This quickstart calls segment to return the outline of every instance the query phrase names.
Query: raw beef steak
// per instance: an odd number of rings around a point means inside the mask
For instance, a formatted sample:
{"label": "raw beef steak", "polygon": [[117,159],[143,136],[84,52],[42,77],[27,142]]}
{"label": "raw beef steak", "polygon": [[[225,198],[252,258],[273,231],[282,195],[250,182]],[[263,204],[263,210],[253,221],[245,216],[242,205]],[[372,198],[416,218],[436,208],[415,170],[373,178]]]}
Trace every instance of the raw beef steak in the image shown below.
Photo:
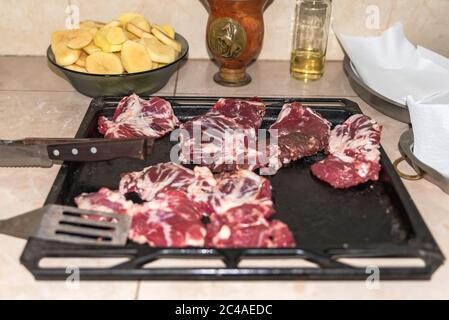
{"label": "raw beef steak", "polygon": [[328,151],[329,155],[328,158],[312,165],[311,169],[313,174],[320,179],[330,184],[335,188],[347,188],[372,180],[377,180],[381,167],[379,163],[380,159],[380,139],[382,127],[377,122],[364,115],[358,114],[352,116],[341,125],[335,127],[332,131],[329,141]]}
{"label": "raw beef steak", "polygon": [[[221,173],[214,176],[207,167],[195,167],[193,171],[173,163],[162,163],[146,168],[139,172],[132,172],[123,175],[120,184],[120,191],[114,191],[104,188],[95,193],[83,194],[74,200],[80,208],[132,215],[132,225],[129,236],[133,241],[157,247],[213,246],[223,248],[246,247],[293,247],[295,243],[291,233],[286,225],[278,221],[269,220],[275,213],[273,206],[270,181],[248,170]],[[146,202],[139,204],[126,200],[125,194],[135,192]]]}
{"label": "raw beef steak", "polygon": [[164,193],[158,194],[156,198],[140,206],[140,211],[133,216],[132,225],[129,237],[134,241],[142,244],[146,243],[155,247],[186,247],[188,246],[201,247],[205,245],[206,230],[201,221],[202,215],[201,208],[184,193],[180,191],[171,190]]}
{"label": "raw beef steak", "polygon": [[331,127],[330,123],[320,115],[311,109],[304,107],[298,102],[292,102],[284,105],[279,115],[277,121],[269,128],[273,130],[277,130],[277,134],[273,133],[278,139],[278,144],[281,151],[281,159],[282,163],[288,163],[299,159],[306,156],[310,156],[322,150],[327,147]]}
{"label": "raw beef steak", "polygon": [[190,163],[209,167],[214,173],[239,170],[253,170],[266,167],[272,168],[275,172],[281,167],[277,160],[278,150],[265,145],[258,145],[258,130],[262,123],[265,112],[265,105],[258,99],[249,100],[221,99],[205,114],[197,117],[181,125],[180,138],[180,145],[181,149],[179,160],[186,164]]}
{"label": "raw beef steak", "polygon": [[151,202],[147,202],[143,204],[135,204],[131,201],[127,201],[124,196],[117,191],[112,191],[106,188],[102,188],[98,192],[89,194],[85,193],[77,197],[75,201],[79,208],[87,210],[93,210],[130,215],[132,218],[132,223],[128,238],[139,243],[147,243],[152,246],[161,247],[171,247],[204,246],[206,231],[204,226],[200,220],[203,215],[201,206],[189,199],[187,195],[180,191],[168,190],[163,193],[159,193]]}
{"label": "raw beef steak", "polygon": [[[257,142],[255,129],[246,129],[241,126],[233,119],[218,113],[208,114],[197,117],[181,125],[180,138],[180,144],[181,150],[179,160],[183,163],[191,163],[208,167],[214,172],[231,171],[239,169],[251,169],[258,164],[251,165],[248,159],[249,145],[249,141]],[[241,159],[236,159],[238,154]]]}
{"label": "raw beef steak", "polygon": [[107,188],[102,188],[98,191],[93,193],[84,193],[79,196],[75,198],[75,203],[80,209],[97,211],[102,212],[122,214],[129,214],[133,211],[134,207],[134,203],[126,199],[122,194],[117,191],[112,191]]}
{"label": "raw beef steak", "polygon": [[228,98],[226,99],[222,98],[217,102],[209,112],[209,114],[217,112],[221,114],[230,119],[233,119],[237,124],[243,128],[252,128],[256,129],[260,128],[262,124],[263,118],[266,112],[266,108],[261,99],[255,98],[247,100],[239,100]]}
{"label": "raw beef steak", "polygon": [[162,163],[148,167],[141,171],[134,172],[123,174],[120,182],[119,189],[122,194],[132,193],[136,193],[142,200],[151,201],[159,194],[171,190],[183,191],[194,198],[199,202],[207,201],[212,189],[215,185],[216,181],[210,170],[204,167],[195,167],[193,171],[178,164],[170,163]]}
{"label": "raw beef steak", "polygon": [[291,247],[295,247],[295,241],[292,234],[286,225],[279,221],[269,221],[263,217],[264,213],[260,211],[260,206],[254,205],[243,205],[231,209],[222,215],[214,214],[210,217],[211,222],[207,226],[206,246],[210,247],[225,248],[270,248]]}
{"label": "raw beef steak", "polygon": [[250,171],[244,170],[240,170],[232,173],[222,173],[215,176],[217,183],[210,198],[210,203],[213,211],[219,215],[227,214],[230,209],[244,205],[252,205],[256,206],[263,217],[268,218],[275,213],[273,206],[271,188],[270,182],[265,178],[258,175]]}
{"label": "raw beef steak", "polygon": [[161,137],[175,129],[179,122],[175,115],[169,102],[157,97],[152,97],[148,100],[144,100],[134,94],[124,98],[120,101],[111,121],[104,117],[100,117],[98,121],[98,130],[107,138],[113,139],[118,138],[145,137],[156,138]]}

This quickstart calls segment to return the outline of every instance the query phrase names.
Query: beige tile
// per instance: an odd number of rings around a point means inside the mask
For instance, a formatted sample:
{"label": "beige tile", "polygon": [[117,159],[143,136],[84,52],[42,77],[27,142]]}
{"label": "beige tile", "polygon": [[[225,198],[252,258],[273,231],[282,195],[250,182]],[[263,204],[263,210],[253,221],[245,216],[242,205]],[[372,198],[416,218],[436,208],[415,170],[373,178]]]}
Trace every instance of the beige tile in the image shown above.
{"label": "beige tile", "polygon": [[265,31],[264,44],[259,59],[280,60],[289,60],[290,58],[293,33],[293,28],[295,16],[295,1],[285,0],[274,0],[264,13],[264,19]]}
{"label": "beige tile", "polygon": [[50,0],[46,1],[32,0],[3,0],[1,4],[0,17],[0,33],[2,36],[2,43],[7,44],[0,47],[0,55],[44,55],[49,44],[52,31],[65,28],[65,22],[67,17],[65,12],[68,2],[65,0]]}
{"label": "beige tile", "polygon": [[0,93],[0,118],[5,120],[0,127],[0,136],[4,139],[9,139],[33,136],[52,136],[69,137],[74,135],[89,105],[90,99],[77,93],[63,92],[20,92],[4,91]]}
{"label": "beige tile", "polygon": [[249,67],[248,72],[252,77],[252,82],[247,86],[236,88],[225,87],[217,84],[213,81],[213,76],[219,68],[208,60],[190,60],[179,72],[178,82],[176,95],[189,95],[193,94],[219,96],[315,96],[319,95],[326,96],[355,96],[342,70],[342,66],[341,62],[327,62],[324,77],[318,81],[306,83],[291,78],[289,72],[289,61],[257,61]]}
{"label": "beige tile", "polygon": [[414,43],[430,49],[449,58],[449,20],[446,15],[449,11],[449,1],[433,0],[428,0],[420,1],[414,6],[406,5],[404,0],[400,0],[392,13],[392,23],[399,20],[404,24],[406,36]]}
{"label": "beige tile", "polygon": [[[387,28],[389,22],[392,5],[395,1],[385,0],[359,0],[355,1],[351,0],[333,0],[333,29],[340,33],[362,36],[373,36],[378,35]],[[371,12],[370,8],[377,8],[379,13],[379,29],[373,29],[370,23]]]}
{"label": "beige tile", "polygon": [[2,76],[5,81],[0,81],[0,90],[21,90],[25,91],[29,90],[34,91],[73,91],[75,90],[68,81],[51,71],[47,64],[47,60],[45,56],[27,57],[7,56],[9,57],[0,57],[0,67],[2,71]]}

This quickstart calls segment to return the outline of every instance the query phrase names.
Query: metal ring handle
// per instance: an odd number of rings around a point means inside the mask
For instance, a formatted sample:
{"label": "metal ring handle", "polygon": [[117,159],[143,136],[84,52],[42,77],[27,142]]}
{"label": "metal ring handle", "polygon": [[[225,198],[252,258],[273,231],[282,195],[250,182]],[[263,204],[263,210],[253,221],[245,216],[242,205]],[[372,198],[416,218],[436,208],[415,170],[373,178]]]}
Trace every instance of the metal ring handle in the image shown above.
{"label": "metal ring handle", "polygon": [[418,173],[415,175],[409,175],[404,173],[400,171],[398,167],[400,163],[407,159],[404,158],[406,157],[401,156],[393,162],[393,167],[394,165],[395,170],[400,177],[407,180],[419,180],[423,178],[423,174],[422,173]]}

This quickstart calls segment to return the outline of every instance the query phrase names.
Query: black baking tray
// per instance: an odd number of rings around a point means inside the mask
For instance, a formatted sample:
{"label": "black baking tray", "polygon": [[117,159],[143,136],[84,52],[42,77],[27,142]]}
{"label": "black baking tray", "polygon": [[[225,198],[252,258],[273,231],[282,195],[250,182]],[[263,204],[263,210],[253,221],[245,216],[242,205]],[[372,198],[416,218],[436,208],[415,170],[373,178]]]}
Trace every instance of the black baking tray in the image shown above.
{"label": "black baking tray", "polygon": [[[277,213],[275,218],[288,224],[298,244],[297,248],[277,249],[154,248],[130,242],[124,247],[101,247],[58,243],[31,238],[28,242],[21,257],[21,261],[37,280],[64,280],[68,277],[66,266],[50,267],[43,266],[40,261],[45,258],[84,258],[91,259],[95,265],[79,268],[81,280],[168,280],[215,279],[219,280],[242,279],[248,280],[277,279],[365,280],[371,273],[378,275],[380,279],[429,279],[445,259],[388,158],[382,148],[381,153],[382,169],[379,180],[345,190],[337,190],[311,176],[309,168],[312,163],[323,158],[324,154],[302,159],[282,168],[275,176],[267,177],[272,182],[274,203]],[[155,142],[154,154],[147,160],[122,159],[92,163],[63,163],[45,204],[74,205],[73,198],[83,192],[93,192],[104,186],[113,189],[117,188],[120,174],[129,171],[140,170],[151,164],[169,161],[169,151],[174,143],[167,136]],[[341,123],[351,115],[361,112],[357,104],[347,99],[320,98],[300,99],[263,98],[267,105],[267,113],[263,126],[268,127],[277,117],[281,107],[285,102],[298,101],[316,110],[335,125]],[[98,137],[97,118],[101,115],[111,117],[120,98],[109,97],[93,99],[77,134],[77,138]],[[177,116],[182,122],[205,112],[217,101],[217,97],[164,97],[170,101]],[[107,267],[96,267],[95,263],[105,258],[122,258],[126,260]],[[177,260],[175,265],[162,266],[157,263]],[[210,261],[222,263],[222,266],[208,265]]]}

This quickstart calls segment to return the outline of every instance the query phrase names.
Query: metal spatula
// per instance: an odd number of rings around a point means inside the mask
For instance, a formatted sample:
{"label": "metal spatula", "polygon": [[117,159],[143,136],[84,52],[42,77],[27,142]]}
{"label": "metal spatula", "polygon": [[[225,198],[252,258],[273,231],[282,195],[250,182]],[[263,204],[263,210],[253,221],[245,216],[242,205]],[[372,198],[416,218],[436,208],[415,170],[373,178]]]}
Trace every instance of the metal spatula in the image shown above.
{"label": "metal spatula", "polygon": [[42,239],[78,244],[91,244],[109,246],[118,246],[126,244],[128,234],[131,224],[131,220],[130,216],[91,211],[78,209],[73,207],[57,205],[48,205],[44,207],[7,220],[0,221],[0,233],[20,238],[27,239],[31,237]]}

